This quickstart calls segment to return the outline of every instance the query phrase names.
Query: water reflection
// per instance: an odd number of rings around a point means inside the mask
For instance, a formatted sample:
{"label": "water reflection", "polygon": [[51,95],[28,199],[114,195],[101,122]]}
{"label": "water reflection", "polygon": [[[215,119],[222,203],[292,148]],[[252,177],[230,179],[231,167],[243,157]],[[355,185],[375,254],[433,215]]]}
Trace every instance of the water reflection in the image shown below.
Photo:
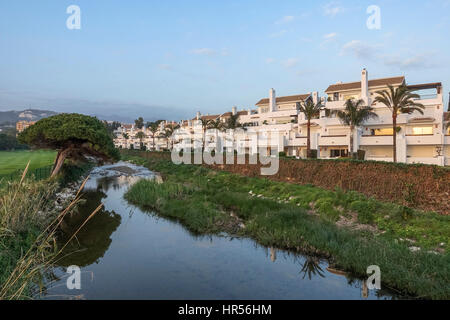
{"label": "water reflection", "polygon": [[319,276],[323,278],[325,277],[324,271],[320,265],[320,261],[319,258],[315,257],[307,256],[303,263],[302,268],[300,271],[300,274],[304,274],[303,275],[302,279],[305,279],[306,275],[310,281],[314,276]]}
{"label": "water reflection", "polygon": [[[80,231],[76,237],[66,247],[58,260],[58,264],[61,266],[77,265],[81,267],[87,266],[97,262],[102,258],[112,242],[111,236],[121,223],[121,216],[113,211],[109,211],[103,208],[96,215],[92,217]],[[84,198],[89,200],[79,206],[77,212],[66,217],[61,225],[62,233],[59,239],[59,245],[63,246],[83,223],[101,203],[107,195],[99,189],[98,191],[89,191],[85,193]]]}
{"label": "water reflection", "polygon": [[[151,176],[141,170],[143,176],[119,175],[98,170],[87,183],[84,197],[87,201],[79,207],[78,212],[65,219],[60,240],[63,244],[100,203],[104,202],[104,208],[90,220],[66,249],[50,280],[47,298],[60,299],[70,297],[83,297],[87,299],[342,299],[361,299],[363,281],[329,271],[327,260],[300,255],[272,247],[264,247],[249,239],[234,238],[224,234],[217,236],[206,236],[192,234],[177,222],[162,218],[152,212],[130,205],[122,197],[129,186],[143,177]],[[82,291],[68,291],[64,284],[67,277],[65,267],[76,264],[82,268]],[[390,290],[368,291],[368,299],[389,299],[394,296]]]}

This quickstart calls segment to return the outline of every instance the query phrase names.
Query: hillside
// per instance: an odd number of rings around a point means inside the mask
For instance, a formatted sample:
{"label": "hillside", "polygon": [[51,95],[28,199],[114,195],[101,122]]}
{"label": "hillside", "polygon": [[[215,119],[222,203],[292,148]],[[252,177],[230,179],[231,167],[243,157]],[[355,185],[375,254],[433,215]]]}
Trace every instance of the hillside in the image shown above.
{"label": "hillside", "polygon": [[9,123],[15,123],[22,120],[31,121],[36,121],[47,117],[52,116],[57,114],[57,112],[45,110],[28,109],[21,111],[0,111],[0,124]]}

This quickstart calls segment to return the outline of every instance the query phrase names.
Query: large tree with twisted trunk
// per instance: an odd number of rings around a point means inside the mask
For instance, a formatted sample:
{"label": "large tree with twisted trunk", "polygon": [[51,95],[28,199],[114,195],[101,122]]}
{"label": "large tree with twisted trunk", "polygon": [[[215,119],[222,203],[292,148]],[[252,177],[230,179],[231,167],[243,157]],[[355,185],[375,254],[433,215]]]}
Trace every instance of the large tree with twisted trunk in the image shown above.
{"label": "large tree with twisted trunk", "polygon": [[103,123],[96,118],[80,114],[59,114],[39,121],[35,124],[29,127],[19,134],[19,141],[34,148],[41,149],[56,149],[58,152],[52,171],[52,176],[58,174],[63,164],[66,159],[81,160],[86,160],[86,156],[94,157],[102,161],[118,160],[120,156],[118,151],[114,146],[112,139]]}

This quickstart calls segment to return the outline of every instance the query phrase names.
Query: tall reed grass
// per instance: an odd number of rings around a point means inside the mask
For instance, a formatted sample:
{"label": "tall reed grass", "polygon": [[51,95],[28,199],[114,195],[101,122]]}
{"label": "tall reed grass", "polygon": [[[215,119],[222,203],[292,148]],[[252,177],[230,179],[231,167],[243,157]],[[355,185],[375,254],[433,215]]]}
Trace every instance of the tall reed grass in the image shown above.
{"label": "tall reed grass", "polygon": [[73,210],[81,200],[81,193],[88,178],[84,180],[74,199],[60,213],[52,210],[52,198],[58,187],[58,182],[54,180],[43,181],[37,182],[25,179],[28,168],[28,164],[20,180],[10,182],[0,192],[0,300],[15,299],[32,299],[43,287],[41,280],[43,275],[52,265],[65,247],[76,235],[81,229],[100,209],[102,204],[85,220],[62,248],[58,248],[56,241],[56,235],[65,216]]}

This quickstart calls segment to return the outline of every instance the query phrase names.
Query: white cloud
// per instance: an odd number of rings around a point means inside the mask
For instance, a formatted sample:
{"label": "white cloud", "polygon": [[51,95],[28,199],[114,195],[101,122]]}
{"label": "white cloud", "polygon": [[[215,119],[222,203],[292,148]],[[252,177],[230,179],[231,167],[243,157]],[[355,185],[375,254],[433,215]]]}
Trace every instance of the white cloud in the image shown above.
{"label": "white cloud", "polygon": [[344,55],[348,54],[355,55],[357,58],[362,59],[372,59],[376,54],[378,50],[378,47],[374,45],[370,45],[363,42],[359,40],[352,40],[344,45],[342,48],[341,54]]}
{"label": "white cloud", "polygon": [[400,51],[404,53],[386,54],[381,52],[383,47],[381,45],[365,43],[359,40],[353,40],[343,45],[341,53],[343,55],[352,55],[361,60],[370,60],[389,67],[396,67],[401,70],[422,69],[436,67],[436,58],[434,57],[435,53],[431,52],[425,52],[413,54],[411,49]]}
{"label": "white cloud", "polygon": [[200,55],[205,55],[212,56],[216,54],[217,54],[216,50],[209,48],[197,48],[199,49],[194,49],[190,52],[191,54]]}
{"label": "white cloud", "polygon": [[333,32],[334,33],[330,33],[323,36],[324,39],[327,40],[331,40],[337,37],[337,33]]}
{"label": "white cloud", "polygon": [[282,36],[287,33],[287,30],[281,30],[281,31],[269,34],[269,37],[272,38],[277,38]]}
{"label": "white cloud", "polygon": [[281,65],[288,69],[295,67],[298,63],[300,61],[296,58],[289,58],[282,61],[281,60]]}
{"label": "white cloud", "polygon": [[393,67],[397,67],[400,69],[414,69],[431,68],[436,66],[433,58],[433,54],[427,53],[421,53],[411,56],[403,57],[396,55],[386,55],[381,57],[382,62],[387,66]]}
{"label": "white cloud", "polygon": [[345,12],[345,9],[337,4],[336,2],[331,2],[323,6],[323,13],[325,16],[329,16],[333,17],[341,13]]}
{"label": "white cloud", "polygon": [[275,59],[271,58],[268,58],[264,61],[268,64],[271,64],[275,62]]}
{"label": "white cloud", "polygon": [[294,16],[285,16],[275,22],[275,24],[283,24],[292,22],[295,19]]}

